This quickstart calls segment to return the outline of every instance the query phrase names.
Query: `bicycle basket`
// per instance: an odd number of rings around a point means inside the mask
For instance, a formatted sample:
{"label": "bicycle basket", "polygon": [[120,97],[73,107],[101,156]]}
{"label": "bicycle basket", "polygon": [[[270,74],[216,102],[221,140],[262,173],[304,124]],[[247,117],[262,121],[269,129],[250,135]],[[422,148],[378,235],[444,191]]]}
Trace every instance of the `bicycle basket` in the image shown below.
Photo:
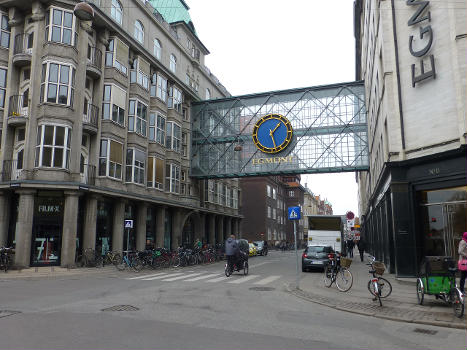
{"label": "bicycle basket", "polygon": [[340,259],[340,263],[341,267],[349,268],[351,266],[352,260],[348,258],[342,257]]}
{"label": "bicycle basket", "polygon": [[375,271],[375,273],[379,275],[383,275],[383,274],[385,270],[385,266],[383,262],[376,261],[372,263],[372,267]]}

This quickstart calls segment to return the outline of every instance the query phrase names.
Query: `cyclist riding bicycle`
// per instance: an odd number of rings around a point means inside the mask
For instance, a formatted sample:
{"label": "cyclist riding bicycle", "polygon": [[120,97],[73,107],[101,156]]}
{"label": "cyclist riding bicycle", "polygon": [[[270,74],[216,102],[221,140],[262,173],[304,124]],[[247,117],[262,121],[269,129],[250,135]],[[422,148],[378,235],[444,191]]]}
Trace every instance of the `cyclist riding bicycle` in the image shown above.
{"label": "cyclist riding bicycle", "polygon": [[225,252],[227,259],[227,263],[230,270],[231,272],[233,269],[233,267],[236,262],[239,252],[238,242],[236,241],[235,237],[236,236],[232,234],[226,241],[225,244]]}

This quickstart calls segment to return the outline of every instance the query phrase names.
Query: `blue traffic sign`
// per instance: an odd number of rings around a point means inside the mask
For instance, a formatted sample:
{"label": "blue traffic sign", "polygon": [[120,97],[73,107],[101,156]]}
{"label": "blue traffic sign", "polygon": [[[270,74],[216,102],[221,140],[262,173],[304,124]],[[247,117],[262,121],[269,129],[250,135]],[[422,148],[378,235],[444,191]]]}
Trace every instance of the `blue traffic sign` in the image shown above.
{"label": "blue traffic sign", "polygon": [[298,207],[288,207],[288,219],[291,220],[299,220],[301,217],[301,212],[300,207],[296,206]]}

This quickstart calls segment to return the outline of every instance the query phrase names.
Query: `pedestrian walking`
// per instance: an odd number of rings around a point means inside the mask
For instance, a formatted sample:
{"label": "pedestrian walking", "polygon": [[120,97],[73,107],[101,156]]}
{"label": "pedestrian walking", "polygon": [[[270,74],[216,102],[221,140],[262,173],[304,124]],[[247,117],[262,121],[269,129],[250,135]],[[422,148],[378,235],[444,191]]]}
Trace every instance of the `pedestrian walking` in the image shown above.
{"label": "pedestrian walking", "polygon": [[347,249],[349,258],[353,258],[353,254],[354,244],[353,240],[348,240],[347,243]]}
{"label": "pedestrian walking", "polygon": [[461,292],[465,295],[465,283],[467,275],[467,270],[462,270],[463,266],[465,266],[465,263],[467,259],[467,232],[464,232],[462,238],[459,243],[458,249],[459,257],[459,269],[461,273],[460,282],[460,288]]}
{"label": "pedestrian walking", "polygon": [[361,262],[363,262],[363,260],[364,252],[366,248],[366,244],[363,238],[364,237],[360,237],[360,239],[357,244],[358,249],[359,251]]}

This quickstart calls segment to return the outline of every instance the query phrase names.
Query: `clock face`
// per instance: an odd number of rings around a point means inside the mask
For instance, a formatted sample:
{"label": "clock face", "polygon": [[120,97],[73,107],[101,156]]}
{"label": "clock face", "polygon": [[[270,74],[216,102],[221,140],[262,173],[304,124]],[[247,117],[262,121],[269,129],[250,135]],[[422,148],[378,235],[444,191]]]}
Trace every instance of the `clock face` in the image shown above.
{"label": "clock face", "polygon": [[290,123],[284,116],[277,114],[269,114],[258,120],[254,126],[253,131],[253,140],[257,148],[263,152],[271,154],[273,153],[277,153],[283,150],[288,146],[292,139],[293,131]]}

